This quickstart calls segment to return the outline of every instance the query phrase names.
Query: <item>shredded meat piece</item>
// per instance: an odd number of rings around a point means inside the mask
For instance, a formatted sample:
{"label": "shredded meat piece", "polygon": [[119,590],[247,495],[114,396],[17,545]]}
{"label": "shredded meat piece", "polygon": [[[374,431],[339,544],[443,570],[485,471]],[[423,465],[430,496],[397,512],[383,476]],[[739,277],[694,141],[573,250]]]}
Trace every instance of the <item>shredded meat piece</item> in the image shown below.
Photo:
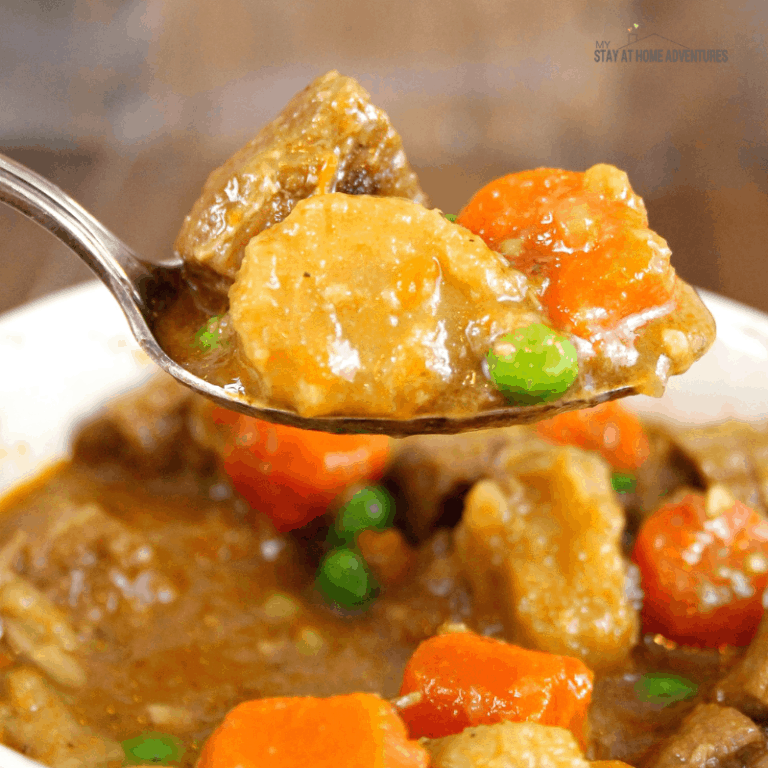
{"label": "shredded meat piece", "polygon": [[105,768],[119,763],[124,755],[120,745],[95,733],[91,728],[79,724],[62,699],[40,674],[28,667],[20,667],[7,674],[7,696],[0,706],[0,714],[5,714],[3,725],[10,744],[26,754],[55,768]]}
{"label": "shredded meat piece", "polygon": [[86,673],[72,653],[79,645],[78,639],[66,616],[44,595],[25,579],[13,576],[0,589],[0,614],[4,631],[3,638],[16,656],[31,662],[56,682],[66,687],[79,688],[86,684]]}
{"label": "shredded meat piece", "polygon": [[645,763],[644,768],[735,768],[742,765],[751,757],[760,754],[765,743],[764,734],[754,722],[735,709],[714,704],[699,704],[683,721],[677,731],[661,745],[658,751]]}
{"label": "shredded meat piece", "polygon": [[[0,614],[13,616],[20,623],[7,638],[17,652],[33,661],[61,684],[76,685],[82,682],[83,674],[77,672],[70,653],[80,645],[61,608],[68,607],[67,612],[80,632],[89,633],[105,616],[125,606],[136,626],[151,622],[154,609],[174,602],[180,591],[174,577],[170,576],[167,558],[153,545],[147,534],[134,529],[93,502],[79,505],[62,500],[38,511],[30,511],[24,518],[24,541],[15,560],[20,573],[8,575],[6,583],[0,586]],[[60,645],[59,651],[47,648]]]}

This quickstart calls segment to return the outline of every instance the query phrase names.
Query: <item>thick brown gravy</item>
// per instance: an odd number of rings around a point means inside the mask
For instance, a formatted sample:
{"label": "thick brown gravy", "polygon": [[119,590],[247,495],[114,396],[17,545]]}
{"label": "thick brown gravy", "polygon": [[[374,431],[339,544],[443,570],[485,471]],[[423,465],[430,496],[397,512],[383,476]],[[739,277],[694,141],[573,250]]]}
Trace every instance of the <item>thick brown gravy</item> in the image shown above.
{"label": "thick brown gravy", "polygon": [[[192,768],[202,743],[230,708],[244,700],[267,696],[311,694],[321,696],[367,690],[389,697],[396,696],[406,660],[420,641],[434,634],[443,622],[464,622],[478,631],[501,636],[501,617],[477,612],[471,593],[459,570],[450,529],[438,529],[418,548],[418,565],[403,585],[392,587],[362,616],[341,616],[331,611],[312,587],[319,545],[326,533],[321,523],[294,535],[278,534],[264,517],[252,513],[211,465],[196,461],[160,475],[125,461],[94,466],[82,459],[59,465],[7,498],[0,512],[0,541],[11,542],[15,531],[24,531],[24,542],[10,561],[14,573],[34,586],[63,611],[79,640],[72,655],[85,672],[84,686],[50,684],[79,722],[116,743],[153,730],[178,736],[187,749],[181,765]],[[671,648],[648,637],[620,669],[597,675],[591,712],[590,758],[618,758],[636,764],[657,741],[672,730],[692,705],[683,702],[664,708],[636,696],[636,684],[643,671],[672,671],[702,685],[702,693],[733,659],[732,654]],[[23,744],[8,724],[2,741],[43,761],[49,752],[45,739]],[[30,662],[2,645],[2,675]]]}

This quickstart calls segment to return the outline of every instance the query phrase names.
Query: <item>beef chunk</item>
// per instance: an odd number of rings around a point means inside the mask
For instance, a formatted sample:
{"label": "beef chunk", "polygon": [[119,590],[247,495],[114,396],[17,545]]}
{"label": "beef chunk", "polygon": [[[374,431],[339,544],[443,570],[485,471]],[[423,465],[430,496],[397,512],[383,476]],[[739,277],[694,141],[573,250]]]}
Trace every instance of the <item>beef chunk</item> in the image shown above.
{"label": "beef chunk", "polygon": [[93,465],[117,463],[148,475],[157,475],[187,465],[201,471],[213,464],[213,454],[209,436],[202,433],[197,424],[200,398],[166,374],[160,374],[148,385],[110,402],[102,413],[81,427],[74,442],[74,453],[77,460]]}
{"label": "beef chunk", "polygon": [[513,427],[451,435],[422,435],[407,438],[397,443],[396,455],[389,473],[404,498],[407,517],[404,524],[417,540],[426,538],[435,524],[455,525],[460,518],[462,505],[461,496],[478,480],[489,475],[494,458],[509,443],[521,443],[533,438],[534,433],[526,427]]}
{"label": "beef chunk", "polygon": [[735,497],[754,509],[764,514],[768,513],[768,424],[756,425],[733,421],[721,424],[670,431],[671,440],[677,448],[695,467],[703,486],[719,483],[728,487]]}
{"label": "beef chunk", "polygon": [[764,614],[757,633],[748,648],[745,654],[714,688],[713,697],[719,703],[735,707],[754,719],[761,720],[768,720],[768,614]]}
{"label": "beef chunk", "polygon": [[714,704],[699,704],[683,721],[678,729],[645,764],[644,768],[735,768],[763,751],[765,740],[763,733],[754,722],[735,709]]}
{"label": "beef chunk", "polygon": [[650,444],[650,455],[636,471],[637,482],[636,491],[632,496],[632,507],[627,510],[633,527],[639,526],[645,516],[655,509],[672,494],[680,488],[705,488],[705,483],[693,461],[681,452],[674,435],[667,427],[657,424],[643,424]]}
{"label": "beef chunk", "polygon": [[367,92],[354,80],[332,71],[316,80],[291,100],[278,117],[260,131],[258,135],[209,176],[201,195],[186,218],[175,244],[175,249],[195,275],[201,272],[211,280],[217,278],[220,287],[227,288],[239,269],[245,247],[253,236],[285,218],[297,202],[313,194],[333,192],[404,197],[426,205],[427,200],[406,158],[399,135],[393,129],[386,114],[372,105]]}

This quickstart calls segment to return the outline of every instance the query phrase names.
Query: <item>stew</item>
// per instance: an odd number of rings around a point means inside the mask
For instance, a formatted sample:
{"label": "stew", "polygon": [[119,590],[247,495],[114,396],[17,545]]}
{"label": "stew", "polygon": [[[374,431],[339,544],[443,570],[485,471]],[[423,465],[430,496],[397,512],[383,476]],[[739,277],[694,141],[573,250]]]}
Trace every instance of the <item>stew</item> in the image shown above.
{"label": "stew", "polygon": [[[0,741],[55,768],[110,768],[125,764],[220,768],[331,764],[407,768],[503,765],[637,766],[766,764],[767,677],[764,589],[767,583],[765,429],[735,424],[692,430],[646,424],[615,403],[525,426],[451,436],[337,436],[262,423],[215,407],[161,377],[148,387],[111,403],[73,437],[73,457],[5,497],[0,508]],[[503,177],[479,191],[455,217],[430,208],[393,128],[356,82],[332,72],[315,81],[245,147],[211,175],[175,243],[185,262],[186,289],[156,324],[166,350],[202,377],[308,415],[469,414],[509,403],[566,402],[622,387],[659,395],[669,376],[686,370],[713,342],[714,323],[691,287],[675,276],[666,242],[649,229],[644,207],[621,170],[599,164],[582,173],[543,168]]]}
{"label": "stew", "polygon": [[[731,456],[748,456],[739,464],[722,459],[724,425],[691,429],[643,422],[615,404],[581,414],[581,433],[567,414],[545,425],[386,441],[384,463],[359,461],[382,448],[348,436],[353,473],[331,493],[318,484],[314,518],[280,516],[280,504],[259,512],[267,488],[299,487],[280,465],[280,427],[254,425],[250,443],[239,441],[246,417],[231,415],[228,423],[212,405],[164,378],[111,404],[74,436],[73,457],[5,497],[0,516],[0,719],[2,742],[51,766],[119,766],[125,762],[207,768],[290,765],[303,755],[363,766],[484,766],[489,755],[530,756],[531,765],[619,760],[643,768],[669,765],[756,765],[767,758],[763,725],[768,722],[766,627],[737,617],[759,615],[765,580],[762,485],[765,428],[731,423],[727,429]],[[695,598],[695,582],[679,598],[663,600],[669,551],[642,545],[660,535],[689,536],[676,569],[695,559],[729,613],[721,619]],[[238,450],[262,451],[258,496],[242,485],[243,464],[230,463],[234,440]],[[317,484],[318,433],[307,433],[305,494]],[[620,433],[644,438],[638,454],[605,451],[605,440]],[[374,588],[356,592],[356,575],[343,564],[352,555]],[[619,471],[635,480],[631,490],[614,491],[611,478]],[[660,628],[652,606],[664,606],[676,619]],[[683,529],[673,521],[686,507],[697,511]],[[334,576],[322,569],[331,554],[340,564]]]}
{"label": "stew", "polygon": [[159,315],[155,331],[168,354],[195,374],[241,396],[310,417],[345,416],[399,419],[433,415],[463,418],[509,405],[552,403],[552,411],[586,401],[599,402],[615,390],[660,395],[669,376],[683,372],[706,351],[715,336],[713,320],[691,287],[675,275],[666,242],[649,228],[644,205],[621,170],[601,163],[582,173],[544,168],[506,176],[480,190],[457,217],[431,209],[387,116],[371,104],[367,93],[353,80],[331,71],[308,86],[256,137],[211,174],[175,242],[176,253],[183,259],[187,283],[176,301]]}

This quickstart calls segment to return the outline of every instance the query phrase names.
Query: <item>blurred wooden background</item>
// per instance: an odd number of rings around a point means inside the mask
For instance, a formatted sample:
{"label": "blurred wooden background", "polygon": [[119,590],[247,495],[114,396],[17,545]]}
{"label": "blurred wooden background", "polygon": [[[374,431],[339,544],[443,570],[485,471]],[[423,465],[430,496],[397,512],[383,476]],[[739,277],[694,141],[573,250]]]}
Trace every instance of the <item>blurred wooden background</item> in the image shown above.
{"label": "blurred wooden background", "polygon": [[[435,206],[456,212],[478,186],[503,173],[544,165],[582,170],[596,162],[609,161],[625,169],[648,205],[652,226],[671,243],[676,269],[689,281],[768,311],[766,264],[768,229],[768,4],[755,0],[737,3],[664,1],[638,2],[468,0],[369,2],[358,0],[256,2],[241,0],[6,0],[0,10],[0,150],[40,171],[67,190],[138,251],[151,257],[167,253],[182,219],[209,171],[248,139],[311,79],[333,67],[358,78],[389,114]],[[0,312],[90,277],[86,268],[64,247],[15,213],[0,208]],[[728,63],[594,62],[596,42],[606,40],[613,50],[628,43],[628,28],[636,31],[640,47],[728,49]]]}

